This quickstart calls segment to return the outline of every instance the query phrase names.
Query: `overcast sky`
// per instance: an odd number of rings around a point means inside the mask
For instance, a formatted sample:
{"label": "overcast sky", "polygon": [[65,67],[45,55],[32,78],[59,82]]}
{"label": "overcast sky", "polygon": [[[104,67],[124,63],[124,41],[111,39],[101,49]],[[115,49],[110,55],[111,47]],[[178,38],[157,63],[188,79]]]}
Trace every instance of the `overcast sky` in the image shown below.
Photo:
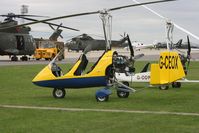
{"label": "overcast sky", "polygon": [[[135,3],[131,0],[68,0],[0,0],[0,14],[6,14],[12,12],[19,14],[20,12],[21,5],[25,4],[29,6],[29,14],[43,15],[44,16],[54,17],[62,15],[66,15],[90,11],[95,11],[100,10],[105,8],[109,8],[126,5]],[[165,41],[165,20],[158,17],[142,7],[133,7],[111,12],[111,14],[113,17],[113,23],[112,27],[113,31],[112,38],[115,39],[120,39],[120,34],[127,33],[130,35],[132,41],[134,40],[140,41],[146,43],[151,43],[155,40],[160,41]],[[165,3],[161,3],[153,5],[146,5],[166,17],[171,19],[174,22],[191,32],[198,36],[199,36],[199,0],[177,0],[177,1]],[[89,16],[83,16],[79,17],[62,19],[57,21],[52,21],[58,23],[62,23],[66,26],[72,27],[80,30],[80,32],[77,32],[65,29],[62,34],[64,37],[64,41],[74,36],[84,33],[90,34],[99,35],[103,36],[102,25],[99,15],[91,15]],[[52,32],[53,32],[48,25],[42,24],[31,25],[32,30],[31,34],[35,37],[49,37]],[[181,38],[185,39],[187,35],[174,27],[174,40],[176,41]],[[192,42],[199,43],[199,41],[191,37]],[[136,0],[142,2],[146,2],[151,0]],[[92,36],[95,38],[99,38],[98,36]],[[0,18],[1,22],[4,18]]]}

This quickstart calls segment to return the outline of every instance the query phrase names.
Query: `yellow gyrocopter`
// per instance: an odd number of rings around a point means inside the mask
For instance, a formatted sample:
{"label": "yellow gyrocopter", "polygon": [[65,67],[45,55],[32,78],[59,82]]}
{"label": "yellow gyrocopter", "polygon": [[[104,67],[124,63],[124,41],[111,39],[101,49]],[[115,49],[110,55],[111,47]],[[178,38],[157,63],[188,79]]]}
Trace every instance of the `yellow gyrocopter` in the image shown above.
{"label": "yellow gyrocopter", "polygon": [[[94,63],[91,70],[86,73],[83,73],[88,63],[88,58],[87,60],[86,54],[83,53],[73,67],[66,74],[62,75],[61,69],[56,65],[55,61],[58,55],[42,70],[36,75],[32,82],[36,85],[44,87],[48,87],[53,88],[53,96],[56,98],[64,98],[65,94],[65,89],[73,88],[78,89],[92,87],[104,87],[104,88],[96,92],[96,100],[102,102],[107,101],[111,92],[109,88],[114,85],[116,89],[118,97],[122,98],[126,98],[129,96],[129,92],[135,92],[134,88],[131,88],[126,84],[119,82],[114,77],[116,69],[121,72],[128,73],[133,73],[135,69],[133,65],[134,59],[134,53],[129,36],[128,38],[129,46],[131,53],[130,58],[126,57],[127,56],[118,55],[116,51],[111,50],[110,44],[111,40],[110,30],[111,30],[110,24],[112,16],[108,12],[120,9],[125,8],[143,5],[156,3],[163,2],[176,1],[174,0],[161,0],[159,1],[147,2],[143,3],[124,6],[109,9],[100,11],[89,12],[69,15],[37,21],[36,23],[42,22],[60,19],[66,18],[100,13],[100,17],[102,21],[103,25],[104,35],[106,43],[106,49],[102,56]],[[31,22],[23,25],[35,24],[36,22]]]}

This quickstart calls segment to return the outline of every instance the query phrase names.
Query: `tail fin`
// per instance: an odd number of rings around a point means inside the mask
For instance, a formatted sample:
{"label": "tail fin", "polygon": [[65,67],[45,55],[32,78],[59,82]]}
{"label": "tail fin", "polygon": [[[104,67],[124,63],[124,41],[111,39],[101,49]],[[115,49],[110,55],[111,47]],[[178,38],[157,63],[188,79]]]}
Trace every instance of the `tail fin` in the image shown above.
{"label": "tail fin", "polygon": [[182,65],[181,60],[178,53],[176,52],[164,51],[166,52],[161,52],[158,64],[152,64],[151,67],[151,73],[150,84],[157,85],[164,84],[168,84],[176,81],[177,80],[181,79],[185,77],[185,73]]}
{"label": "tail fin", "polygon": [[57,39],[61,34],[62,30],[60,29],[56,29],[50,37],[49,39],[53,41],[57,41]]}
{"label": "tail fin", "polygon": [[144,67],[140,73],[147,72],[148,68],[150,64],[151,63],[147,63]]}

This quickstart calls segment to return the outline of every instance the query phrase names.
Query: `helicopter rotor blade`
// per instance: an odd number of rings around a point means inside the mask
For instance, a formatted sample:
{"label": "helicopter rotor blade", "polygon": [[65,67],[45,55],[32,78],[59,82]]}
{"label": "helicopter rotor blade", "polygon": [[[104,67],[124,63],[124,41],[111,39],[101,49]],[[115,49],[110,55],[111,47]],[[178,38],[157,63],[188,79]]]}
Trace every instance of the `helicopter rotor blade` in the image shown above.
{"label": "helicopter rotor blade", "polygon": [[58,27],[57,25],[57,31],[62,25],[62,23],[60,23]]}
{"label": "helicopter rotor blade", "polygon": [[63,40],[63,36],[61,35],[60,36]]}
{"label": "helicopter rotor blade", "polygon": [[27,15],[19,14],[10,13],[6,14],[0,15],[2,17],[11,17],[15,18],[26,17],[45,17],[49,18],[49,16],[45,16],[35,15]]}
{"label": "helicopter rotor blade", "polygon": [[[53,23],[49,22],[44,22],[46,21],[40,23],[42,23],[48,24],[53,30],[56,30],[53,28],[52,27],[53,24],[55,26],[64,28],[76,31],[80,31],[77,29],[76,29],[64,26]],[[40,20],[37,20],[32,18],[22,17],[18,17],[21,18],[32,21],[36,22]],[[23,25],[23,24],[22,23],[22,25]],[[19,25],[18,24],[18,26],[19,26]],[[50,26],[50,25],[51,25],[51,26]]]}
{"label": "helicopter rotor blade", "polygon": [[49,26],[52,30],[56,30],[55,29],[50,23]]}
{"label": "helicopter rotor blade", "polygon": [[17,27],[23,26],[30,25],[38,23],[46,23],[46,21],[49,21],[61,19],[74,17],[81,16],[96,14],[100,13],[104,14],[102,13],[107,13],[107,11],[113,11],[125,8],[139,6],[143,5],[152,4],[164,2],[177,1],[175,0],[160,0],[158,1],[148,2],[136,4],[134,4],[123,6],[112,8],[105,10],[105,12],[98,10],[99,11],[95,11],[80,13],[74,14],[62,16],[52,18],[40,20],[33,22],[23,24],[15,26],[0,28],[3,29]]}

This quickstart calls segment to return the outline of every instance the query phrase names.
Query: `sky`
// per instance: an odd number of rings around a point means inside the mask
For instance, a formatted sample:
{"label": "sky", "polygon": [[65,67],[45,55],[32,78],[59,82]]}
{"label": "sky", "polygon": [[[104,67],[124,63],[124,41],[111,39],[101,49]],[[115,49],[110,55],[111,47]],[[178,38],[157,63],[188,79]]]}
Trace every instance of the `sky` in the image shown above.
{"label": "sky", "polygon": [[[29,14],[40,15],[44,16],[55,17],[59,16],[85,12],[96,11],[130,4],[134,4],[133,0],[81,0],[83,1],[77,0],[0,0],[0,14],[6,14],[12,12],[18,14],[20,14],[21,5],[28,5]],[[112,16],[112,39],[117,40],[121,39],[121,34],[128,33],[130,36],[132,41],[139,41],[145,43],[153,43],[155,40],[160,42],[165,41],[165,19],[160,18],[142,7],[133,7],[110,12]],[[147,6],[154,10],[163,16],[171,20],[180,26],[191,32],[199,37],[199,0],[176,0],[178,1],[148,5]],[[84,16],[79,17],[69,18],[52,21],[58,24],[61,23],[66,26],[78,29],[81,31],[79,32],[64,29],[62,35],[65,41],[75,36],[85,33],[89,34],[95,38],[103,39],[102,23],[100,19],[98,13],[94,15]],[[32,29],[31,34],[35,37],[39,37],[48,38],[53,31],[48,25],[42,24],[29,25]],[[182,38],[186,42],[186,34],[174,27],[174,42]],[[199,44],[199,40],[197,40],[190,36],[191,41]],[[155,1],[153,0],[136,0],[142,2]],[[4,18],[0,17],[0,21],[3,21]]]}

